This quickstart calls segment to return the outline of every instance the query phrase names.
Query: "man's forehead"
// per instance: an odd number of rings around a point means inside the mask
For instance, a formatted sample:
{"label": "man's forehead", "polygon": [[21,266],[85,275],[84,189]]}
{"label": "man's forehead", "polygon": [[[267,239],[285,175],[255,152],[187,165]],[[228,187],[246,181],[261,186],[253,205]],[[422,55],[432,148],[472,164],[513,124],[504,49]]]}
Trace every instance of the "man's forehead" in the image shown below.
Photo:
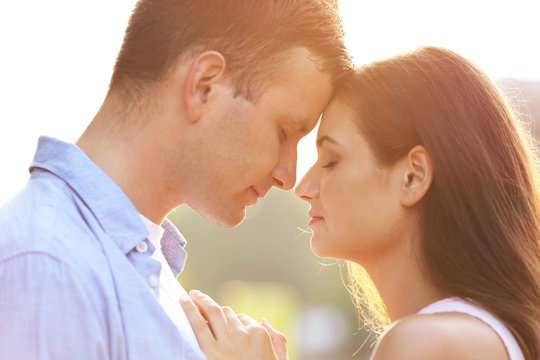
{"label": "man's forehead", "polygon": [[302,82],[306,86],[310,86],[311,82],[317,77],[323,77],[325,81],[331,83],[333,88],[333,76],[331,72],[324,70],[321,64],[321,59],[317,56],[313,54],[306,47],[295,47],[282,52],[276,57],[271,78],[269,79],[271,84],[277,84],[275,85],[286,83],[292,79]]}
{"label": "man's forehead", "polygon": [[314,118],[309,118],[305,116],[300,116],[292,114],[282,114],[281,117],[282,121],[292,128],[293,130],[297,132],[302,136],[308,135],[316,125],[320,117]]}

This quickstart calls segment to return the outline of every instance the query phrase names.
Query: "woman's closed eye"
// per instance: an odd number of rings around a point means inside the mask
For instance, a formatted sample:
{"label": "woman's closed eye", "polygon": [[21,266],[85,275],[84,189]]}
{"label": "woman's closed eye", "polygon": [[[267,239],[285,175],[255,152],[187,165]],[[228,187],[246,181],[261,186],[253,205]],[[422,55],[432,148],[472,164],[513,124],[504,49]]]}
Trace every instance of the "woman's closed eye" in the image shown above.
{"label": "woman's closed eye", "polygon": [[334,161],[330,161],[323,165],[322,164],[322,168],[330,168],[336,165],[337,164],[337,160],[332,160]]}

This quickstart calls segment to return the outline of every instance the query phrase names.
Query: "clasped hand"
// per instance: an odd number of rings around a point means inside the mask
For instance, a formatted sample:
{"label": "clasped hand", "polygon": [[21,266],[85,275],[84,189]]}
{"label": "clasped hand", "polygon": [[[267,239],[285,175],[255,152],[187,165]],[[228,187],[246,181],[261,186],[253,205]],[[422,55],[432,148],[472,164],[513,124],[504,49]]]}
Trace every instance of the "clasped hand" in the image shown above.
{"label": "clasped hand", "polygon": [[221,306],[208,296],[196,290],[191,290],[189,298],[179,300],[195,333],[198,343],[208,360],[256,360],[288,360],[286,338],[282,333],[278,332],[265,320],[260,324],[245,314],[237,314],[228,306]]}

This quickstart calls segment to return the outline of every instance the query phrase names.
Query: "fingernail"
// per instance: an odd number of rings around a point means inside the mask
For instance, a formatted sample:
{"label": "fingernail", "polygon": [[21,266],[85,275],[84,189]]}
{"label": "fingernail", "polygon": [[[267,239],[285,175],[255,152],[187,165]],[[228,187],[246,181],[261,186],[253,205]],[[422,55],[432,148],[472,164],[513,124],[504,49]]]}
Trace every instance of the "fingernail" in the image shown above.
{"label": "fingernail", "polygon": [[182,293],[180,297],[180,301],[187,302],[189,301],[189,296],[186,294]]}
{"label": "fingernail", "polygon": [[194,290],[190,290],[189,293],[191,296],[192,294],[195,295],[202,293],[198,290],[192,289]]}
{"label": "fingernail", "polygon": [[262,318],[262,323],[268,326],[273,329],[273,328],[269,322],[264,318]]}

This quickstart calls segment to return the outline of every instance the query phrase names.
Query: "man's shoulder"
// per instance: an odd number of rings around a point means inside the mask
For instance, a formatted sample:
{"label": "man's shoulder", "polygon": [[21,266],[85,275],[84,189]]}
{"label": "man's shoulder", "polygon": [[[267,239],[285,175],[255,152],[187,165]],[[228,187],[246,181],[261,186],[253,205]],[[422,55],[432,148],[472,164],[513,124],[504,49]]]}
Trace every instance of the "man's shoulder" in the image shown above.
{"label": "man's shoulder", "polygon": [[[35,222],[45,217],[50,218],[55,215],[61,214],[62,210],[69,211],[70,205],[74,205],[74,194],[66,183],[61,179],[50,173],[44,172],[40,174],[34,174],[17,194],[6,203],[0,207],[0,222],[8,221],[12,221],[19,218]],[[42,215],[39,219],[35,215]]]}
{"label": "man's shoulder", "polygon": [[88,223],[89,212],[83,210],[84,205],[64,182],[51,174],[47,177],[33,177],[17,195],[0,208],[0,261],[10,257],[17,256],[27,253],[39,253],[48,254],[54,258],[72,260],[74,253],[84,255],[87,243],[95,243],[95,235]]}

